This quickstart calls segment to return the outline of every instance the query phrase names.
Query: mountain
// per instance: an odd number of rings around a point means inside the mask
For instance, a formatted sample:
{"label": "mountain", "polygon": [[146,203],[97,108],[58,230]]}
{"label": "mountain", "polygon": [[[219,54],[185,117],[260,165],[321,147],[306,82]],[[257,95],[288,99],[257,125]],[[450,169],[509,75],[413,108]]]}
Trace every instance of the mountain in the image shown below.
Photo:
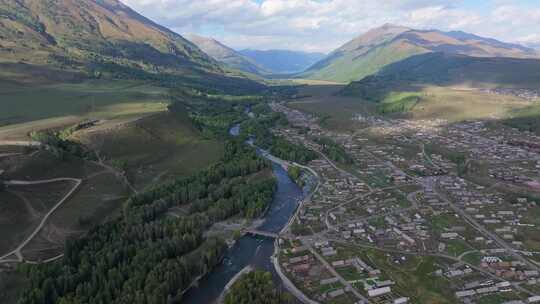
{"label": "mountain", "polygon": [[258,65],[251,60],[225,45],[214,39],[191,34],[188,38],[191,42],[198,46],[202,51],[216,60],[232,68],[242,71],[259,75],[268,74],[268,71]]}
{"label": "mountain", "polygon": [[307,78],[344,82],[358,80],[378,72],[387,65],[401,61],[416,55],[439,52],[454,55],[461,55],[473,57],[499,57],[522,58],[540,58],[539,54],[536,50],[519,45],[501,42],[494,39],[486,38],[458,31],[446,32],[435,30],[416,30],[405,27],[388,24],[381,27],[371,30],[344,45],[333,52],[328,56],[314,65],[300,76]]}
{"label": "mountain", "polygon": [[464,55],[439,52],[433,52],[411,56],[401,61],[390,64],[384,67],[376,74],[365,77],[361,80],[350,83],[340,92],[344,95],[361,97],[368,100],[380,100],[391,91],[415,91],[420,87],[427,85],[458,87],[485,88],[504,88],[535,89],[540,86],[540,60],[528,58],[486,57],[473,57]]}
{"label": "mountain", "polygon": [[23,71],[54,70],[43,77],[54,77],[61,72],[74,71],[87,75],[103,77],[148,79],[170,84],[186,84],[203,87],[226,88],[238,89],[245,84],[253,85],[253,82],[239,77],[231,77],[222,69],[221,65],[183,37],[139,14],[117,0],[0,0],[0,70],[9,75]]}
{"label": "mountain", "polygon": [[277,74],[296,73],[304,71],[319,60],[323,58],[326,55],[322,53],[312,53],[284,50],[258,50],[246,49],[239,51],[239,53],[255,62],[259,65],[273,73]]}

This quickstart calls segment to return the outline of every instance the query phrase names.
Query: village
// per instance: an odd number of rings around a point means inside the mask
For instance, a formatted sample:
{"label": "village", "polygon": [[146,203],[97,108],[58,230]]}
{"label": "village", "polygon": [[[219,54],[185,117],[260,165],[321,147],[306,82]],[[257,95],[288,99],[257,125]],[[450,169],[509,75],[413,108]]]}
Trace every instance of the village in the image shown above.
{"label": "village", "polygon": [[[495,130],[488,127],[485,122],[468,122],[447,125],[440,121],[416,121],[356,115],[352,118],[368,126],[357,132],[343,134],[321,128],[316,117],[290,108],[283,104],[272,104],[273,109],[286,115],[292,126],[273,130],[278,135],[317,152],[322,156],[306,165],[318,174],[319,183],[313,195],[302,205],[291,227],[290,235],[279,240],[279,262],[287,276],[300,291],[317,303],[421,303],[429,301],[431,289],[448,298],[448,303],[540,303],[540,265],[539,202],[527,193],[540,193],[540,149],[532,143],[540,143],[540,137],[511,129]],[[314,139],[321,136],[332,139],[343,147],[354,161],[353,165],[339,163],[328,158]]]}

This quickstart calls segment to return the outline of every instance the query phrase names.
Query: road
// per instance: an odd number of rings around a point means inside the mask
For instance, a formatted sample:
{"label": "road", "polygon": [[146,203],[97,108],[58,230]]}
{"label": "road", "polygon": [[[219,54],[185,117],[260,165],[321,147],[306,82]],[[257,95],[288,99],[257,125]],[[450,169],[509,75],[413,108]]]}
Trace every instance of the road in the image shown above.
{"label": "road", "polygon": [[33,147],[38,147],[42,146],[42,143],[37,141],[24,141],[0,140],[0,146],[14,146]]}
{"label": "road", "polygon": [[278,257],[279,247],[279,243],[277,238],[273,246],[275,247],[274,252],[275,252],[271,259],[275,269],[277,273],[283,282],[285,288],[295,296],[298,300],[304,304],[319,304],[319,303],[309,298],[291,282],[289,278],[283,273]]}
{"label": "road", "polygon": [[6,258],[12,255],[16,255],[18,262],[22,262],[24,259],[22,255],[21,251],[41,230],[45,225],[50,216],[60,207],[61,207],[64,202],[68,200],[71,195],[78,189],[82,182],[82,179],[70,178],[57,178],[53,179],[34,181],[8,181],[4,183],[7,185],[30,185],[43,184],[64,181],[70,181],[75,183],[71,190],[45,215],[36,229],[14,250],[0,257],[0,263],[4,263]]}

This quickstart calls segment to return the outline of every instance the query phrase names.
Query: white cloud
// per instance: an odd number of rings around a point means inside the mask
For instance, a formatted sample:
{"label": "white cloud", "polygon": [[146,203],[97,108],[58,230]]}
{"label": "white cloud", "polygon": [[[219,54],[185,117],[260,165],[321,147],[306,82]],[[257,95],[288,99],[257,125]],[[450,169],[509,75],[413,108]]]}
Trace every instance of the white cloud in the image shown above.
{"label": "white cloud", "polygon": [[[483,0],[477,8],[465,7],[465,0],[264,0],[256,2],[252,0],[121,0],[144,15],[180,33],[195,32],[203,35],[212,36],[235,48],[281,48],[306,50],[331,51],[347,41],[368,30],[388,22],[422,29],[435,28],[443,30],[463,30],[508,41],[517,41],[518,37],[534,39],[529,37],[537,32],[540,21],[540,7],[530,8],[515,1],[487,0],[491,5],[487,5]],[[467,0],[468,4],[473,1]]]}

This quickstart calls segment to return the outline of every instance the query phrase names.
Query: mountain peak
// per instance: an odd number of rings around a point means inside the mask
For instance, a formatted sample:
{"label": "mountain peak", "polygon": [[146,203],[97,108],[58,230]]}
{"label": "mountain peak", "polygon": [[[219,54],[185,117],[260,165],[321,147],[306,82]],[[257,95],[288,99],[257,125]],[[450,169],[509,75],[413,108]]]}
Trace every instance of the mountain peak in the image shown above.
{"label": "mountain peak", "polygon": [[416,55],[428,53],[442,53],[450,55],[474,57],[501,57],[538,59],[539,55],[537,51],[520,45],[502,42],[491,38],[486,38],[460,31],[447,32],[436,30],[418,30],[392,24],[386,24],[368,31],[347,43],[310,68],[304,76],[315,79],[345,82],[358,80],[378,72],[387,65],[401,61]]}
{"label": "mountain peak", "polygon": [[205,37],[194,34],[187,35],[189,40],[205,53],[216,60],[223,63],[228,66],[235,69],[246,72],[260,75],[269,73],[265,69],[259,66],[255,63],[238,52],[215,39],[210,37]]}
{"label": "mountain peak", "polygon": [[374,29],[378,29],[389,30],[398,29],[410,29],[410,28],[396,24],[390,23],[386,23],[381,26],[377,28]]}

